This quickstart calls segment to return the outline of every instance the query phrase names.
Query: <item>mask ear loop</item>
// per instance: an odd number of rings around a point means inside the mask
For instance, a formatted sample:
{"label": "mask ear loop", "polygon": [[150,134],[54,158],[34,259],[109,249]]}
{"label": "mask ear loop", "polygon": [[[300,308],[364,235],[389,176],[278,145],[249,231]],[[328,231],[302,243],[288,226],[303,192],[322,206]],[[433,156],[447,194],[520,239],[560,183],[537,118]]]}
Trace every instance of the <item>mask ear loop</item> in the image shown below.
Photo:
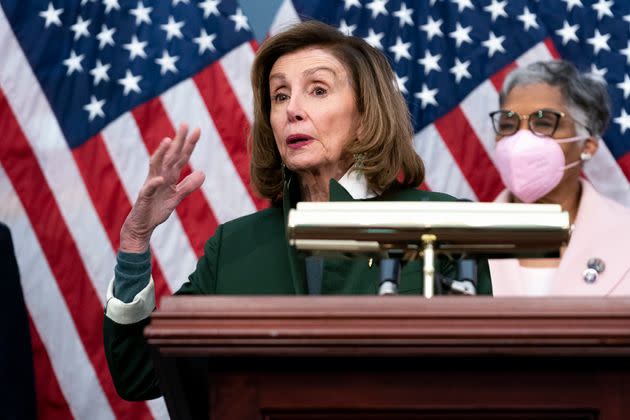
{"label": "mask ear loop", "polygon": [[[592,154],[583,151],[580,155],[580,159],[564,166],[563,169],[564,170],[571,168],[578,165],[583,162],[590,160],[592,158]],[[576,136],[574,137],[558,139],[552,139],[558,143],[566,143],[590,139],[590,136]]]}

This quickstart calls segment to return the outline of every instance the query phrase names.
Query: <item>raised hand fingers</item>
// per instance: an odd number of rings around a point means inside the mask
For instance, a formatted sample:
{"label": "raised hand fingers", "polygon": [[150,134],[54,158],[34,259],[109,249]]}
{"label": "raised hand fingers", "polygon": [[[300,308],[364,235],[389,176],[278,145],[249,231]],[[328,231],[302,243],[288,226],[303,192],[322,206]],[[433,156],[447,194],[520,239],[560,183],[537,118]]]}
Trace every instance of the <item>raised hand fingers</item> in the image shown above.
{"label": "raised hand fingers", "polygon": [[183,148],[180,154],[179,159],[174,165],[174,168],[179,171],[188,162],[197,143],[200,138],[200,131],[197,127],[186,140],[184,144]]}
{"label": "raised hand fingers", "polygon": [[205,179],[205,175],[200,171],[194,171],[185,177],[176,187],[178,196],[177,204],[189,194],[200,187],[203,183]]}
{"label": "raised hand fingers", "polygon": [[149,177],[159,176],[162,172],[162,165],[164,161],[165,156],[171,145],[173,141],[169,138],[164,138],[150,159],[149,170]]}
{"label": "raised hand fingers", "polygon": [[188,128],[187,124],[183,123],[179,127],[173,138],[172,144],[167,153],[164,162],[165,166],[170,167],[174,166],[178,162],[180,158],[181,152],[183,148],[187,138]]}

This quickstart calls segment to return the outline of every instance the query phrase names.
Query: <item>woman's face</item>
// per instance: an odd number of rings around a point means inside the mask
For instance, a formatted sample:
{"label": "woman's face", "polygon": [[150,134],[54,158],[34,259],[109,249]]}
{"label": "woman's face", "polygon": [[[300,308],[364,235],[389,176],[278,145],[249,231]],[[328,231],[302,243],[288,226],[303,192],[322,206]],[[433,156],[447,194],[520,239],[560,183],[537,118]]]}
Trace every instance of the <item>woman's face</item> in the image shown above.
{"label": "woman's face", "polygon": [[[547,109],[561,112],[565,115],[559,119],[558,126],[552,137],[556,139],[576,137],[576,123],[567,107],[562,93],[559,88],[543,83],[517,86],[510,91],[501,109],[514,111],[522,116],[529,115],[541,109]],[[565,164],[580,161],[580,154],[585,151],[594,154],[597,148],[597,144],[593,139],[589,139],[584,142],[580,141],[574,142],[558,143],[562,149],[565,157]],[[558,186],[545,197],[553,201],[552,198],[562,194],[567,186],[576,185],[580,170],[580,165],[564,170],[564,175]],[[524,119],[520,123],[520,130],[528,130],[528,121]],[[501,137],[497,135],[497,140],[501,142]]]}
{"label": "woman's face", "polygon": [[[564,113],[565,116],[560,118],[557,128],[553,134],[553,138],[558,139],[573,137],[577,135],[575,128],[575,122],[566,106],[564,98],[559,88],[545,83],[537,83],[533,84],[516,86],[508,94],[502,107],[505,110],[511,110],[522,116],[529,115],[539,110],[544,109],[552,110]],[[569,142],[565,143],[559,143],[565,155],[565,160],[566,164],[579,160],[583,147],[582,142]],[[528,130],[528,121],[522,119],[520,129]],[[499,142],[502,137],[496,137]]]}
{"label": "woman's face", "polygon": [[348,170],[352,163],[352,157],[345,152],[346,146],[357,138],[359,115],[356,106],[355,95],[350,83],[349,75],[341,62],[329,52],[320,48],[308,48],[281,56],[272,67],[269,80],[271,107],[270,120],[278,150],[286,166],[299,175],[309,173],[326,178],[338,179]]}

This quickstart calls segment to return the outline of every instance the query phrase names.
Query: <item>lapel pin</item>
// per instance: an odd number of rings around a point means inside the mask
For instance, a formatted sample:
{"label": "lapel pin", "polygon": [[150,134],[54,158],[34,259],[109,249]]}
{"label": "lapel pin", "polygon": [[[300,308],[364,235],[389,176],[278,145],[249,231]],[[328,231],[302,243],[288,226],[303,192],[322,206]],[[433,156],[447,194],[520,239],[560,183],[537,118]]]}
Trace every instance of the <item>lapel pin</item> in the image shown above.
{"label": "lapel pin", "polygon": [[602,273],[605,269],[605,264],[603,260],[599,258],[594,257],[587,260],[587,269],[583,273],[583,279],[586,283],[591,284],[597,281],[598,275]]}

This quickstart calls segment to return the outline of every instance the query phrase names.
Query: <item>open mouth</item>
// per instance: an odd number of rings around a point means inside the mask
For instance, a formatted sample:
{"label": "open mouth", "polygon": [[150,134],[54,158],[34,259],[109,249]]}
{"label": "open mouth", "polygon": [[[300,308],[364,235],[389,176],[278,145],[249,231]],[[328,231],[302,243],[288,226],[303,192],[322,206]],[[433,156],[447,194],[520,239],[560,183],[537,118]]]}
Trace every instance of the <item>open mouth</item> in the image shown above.
{"label": "open mouth", "polygon": [[304,135],[292,135],[288,137],[287,137],[286,141],[288,145],[295,145],[306,142],[312,139],[312,137]]}

